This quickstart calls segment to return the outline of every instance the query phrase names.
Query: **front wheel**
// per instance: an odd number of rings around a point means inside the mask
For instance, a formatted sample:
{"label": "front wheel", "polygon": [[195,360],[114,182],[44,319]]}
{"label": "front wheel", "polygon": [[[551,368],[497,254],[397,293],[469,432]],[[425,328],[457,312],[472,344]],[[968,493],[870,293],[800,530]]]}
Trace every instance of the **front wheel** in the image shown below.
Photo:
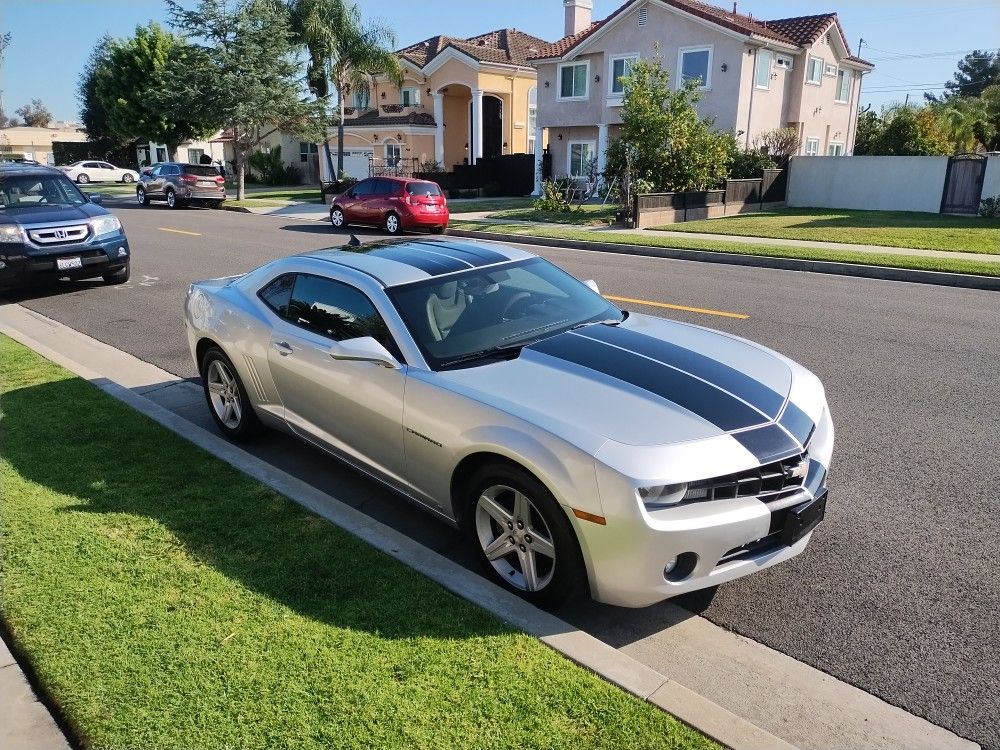
{"label": "front wheel", "polygon": [[385,217],[384,227],[386,232],[391,235],[397,235],[401,233],[402,229],[401,222],[398,215],[394,213],[390,213]]}
{"label": "front wheel", "polygon": [[102,277],[105,283],[111,285],[116,285],[126,283],[130,277],[130,266],[127,264],[124,268],[112,273],[103,275]]}
{"label": "front wheel", "polygon": [[235,441],[245,441],[259,434],[263,427],[252,407],[246,391],[234,367],[228,357],[218,347],[212,346],[203,356],[200,369],[205,396],[213,419],[221,431],[229,438]]}
{"label": "front wheel", "polygon": [[77,178],[77,184],[89,184],[90,180],[89,176],[85,173],[80,173]]}
{"label": "front wheel", "polygon": [[508,589],[537,605],[548,608],[557,607],[578,594],[586,578],[576,538],[563,510],[550,493],[535,477],[520,468],[503,464],[485,467],[476,473],[469,485],[466,525],[467,532],[481,562],[492,578]]}
{"label": "front wheel", "polygon": [[330,213],[330,221],[333,227],[339,229],[346,228],[347,226],[346,216],[341,208],[335,206]]}
{"label": "front wheel", "polygon": [[136,193],[136,199],[138,204],[142,206],[147,206],[151,203],[147,193],[142,187],[138,187]]}
{"label": "front wheel", "polygon": [[134,182],[134,177],[130,174],[125,174],[122,179],[123,184],[129,184],[133,182]]}

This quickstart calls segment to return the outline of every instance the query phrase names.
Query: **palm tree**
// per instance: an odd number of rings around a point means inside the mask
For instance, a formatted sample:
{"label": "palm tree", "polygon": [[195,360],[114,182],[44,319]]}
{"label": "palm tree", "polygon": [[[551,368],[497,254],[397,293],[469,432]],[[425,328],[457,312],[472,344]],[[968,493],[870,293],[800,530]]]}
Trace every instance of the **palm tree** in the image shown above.
{"label": "palm tree", "polygon": [[[306,48],[309,56],[307,75],[309,88],[318,99],[325,102],[329,96],[331,83],[337,95],[339,109],[338,128],[338,155],[335,175],[341,177],[343,170],[345,101],[355,87],[365,85],[376,76],[383,75],[398,85],[402,84],[402,65],[392,49],[396,43],[395,34],[390,28],[379,23],[365,23],[357,6],[347,0],[290,0],[293,32],[298,42]],[[328,139],[324,138],[324,145],[328,166],[333,173],[333,166]]]}

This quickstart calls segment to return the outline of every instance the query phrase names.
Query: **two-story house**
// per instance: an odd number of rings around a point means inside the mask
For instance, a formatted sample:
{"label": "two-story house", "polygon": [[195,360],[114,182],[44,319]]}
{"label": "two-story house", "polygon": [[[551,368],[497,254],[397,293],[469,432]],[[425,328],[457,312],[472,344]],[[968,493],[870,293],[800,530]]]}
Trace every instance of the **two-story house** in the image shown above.
{"label": "two-story house", "polygon": [[797,129],[801,144],[799,153],[811,155],[843,155],[852,153],[862,78],[874,66],[853,55],[836,13],[765,21],[695,0],[629,0],[603,21],[592,22],[592,0],[563,0],[566,36],[528,57],[539,73],[535,140],[536,173],[541,173],[543,139],[552,152],[554,175],[584,176],[587,164],[596,156],[599,172],[604,170],[606,147],[621,125],[622,79],[634,61],[659,54],[676,87],[690,80],[699,80],[702,98],[698,106],[701,116],[714,116],[716,128],[734,131],[747,147],[761,133],[788,126]]}
{"label": "two-story house", "polygon": [[[397,51],[405,76],[401,88],[383,77],[376,77],[370,86],[355,87],[346,103],[344,148],[345,172],[359,178],[368,175],[369,165],[414,164],[435,161],[448,171],[455,164],[474,163],[478,158],[509,153],[533,153],[534,123],[535,69],[527,63],[528,57],[547,46],[548,42],[515,29],[502,29],[464,39],[438,35]],[[331,148],[336,156],[336,136],[331,134]]]}

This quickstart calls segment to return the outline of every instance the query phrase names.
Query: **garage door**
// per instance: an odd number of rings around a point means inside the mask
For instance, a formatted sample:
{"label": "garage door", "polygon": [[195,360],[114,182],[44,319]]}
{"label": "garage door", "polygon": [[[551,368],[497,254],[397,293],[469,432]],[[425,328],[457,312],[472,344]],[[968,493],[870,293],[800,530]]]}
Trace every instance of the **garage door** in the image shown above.
{"label": "garage door", "polygon": [[[343,169],[346,175],[358,179],[362,179],[369,176],[370,161],[372,157],[373,153],[371,149],[344,149]],[[335,149],[331,151],[334,167],[336,169],[338,153]],[[326,165],[324,164],[324,173],[326,170]],[[324,158],[321,162],[325,162]]]}

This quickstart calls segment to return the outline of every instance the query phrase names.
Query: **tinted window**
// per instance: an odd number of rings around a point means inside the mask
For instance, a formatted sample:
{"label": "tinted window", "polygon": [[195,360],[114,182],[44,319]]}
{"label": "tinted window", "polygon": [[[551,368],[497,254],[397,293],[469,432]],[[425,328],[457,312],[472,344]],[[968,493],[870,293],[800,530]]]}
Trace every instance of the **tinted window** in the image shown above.
{"label": "tinted window", "polygon": [[185,173],[200,176],[216,177],[220,175],[216,168],[209,165],[187,165],[183,168]]}
{"label": "tinted window", "polygon": [[90,169],[94,169],[99,168],[99,167],[98,163],[94,162],[88,162],[83,165],[84,168]]}
{"label": "tinted window", "polygon": [[375,180],[365,180],[356,185],[353,190],[356,196],[363,197],[373,194],[375,189]]}
{"label": "tinted window", "polygon": [[161,166],[155,166],[152,170],[150,174],[152,175],[150,176],[159,176],[161,175],[163,171],[163,167]]}
{"label": "tinted window", "polygon": [[0,182],[0,211],[34,207],[41,205],[79,205],[87,202],[83,195],[69,179],[62,175],[45,175],[41,176],[19,175],[17,176],[5,176]]}
{"label": "tinted window", "polygon": [[384,196],[392,195],[396,193],[397,183],[390,180],[376,180],[376,184],[375,195]]}
{"label": "tinted window", "polygon": [[411,182],[406,185],[406,190],[409,195],[414,196],[438,196],[442,195],[441,191],[436,183],[426,182]]}
{"label": "tinted window", "polygon": [[367,336],[372,336],[396,356],[400,356],[384,321],[366,295],[351,286],[333,280],[306,274],[298,274],[286,316],[289,321],[314,332],[338,341]]}
{"label": "tinted window", "polygon": [[295,279],[295,274],[288,274],[278,277],[258,292],[259,296],[275,313],[286,318],[289,303]]}
{"label": "tinted window", "polygon": [[180,167],[177,165],[170,165],[165,168],[165,173],[169,175],[180,175]]}
{"label": "tinted window", "polygon": [[109,163],[101,162],[100,165],[102,169],[103,169],[111,170],[115,168]]}

